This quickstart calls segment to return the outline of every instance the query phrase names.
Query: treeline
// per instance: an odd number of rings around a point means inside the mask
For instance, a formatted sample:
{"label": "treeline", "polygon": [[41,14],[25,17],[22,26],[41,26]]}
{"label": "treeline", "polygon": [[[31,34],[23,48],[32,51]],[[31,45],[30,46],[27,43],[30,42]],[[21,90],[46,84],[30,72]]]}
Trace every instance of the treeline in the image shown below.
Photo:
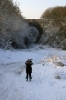
{"label": "treeline", "polygon": [[34,27],[29,26],[27,22],[25,22],[24,17],[23,17],[19,8],[16,3],[15,5],[12,0],[0,0],[0,48],[4,48],[8,49],[13,48],[24,48],[28,47],[31,43],[35,43],[36,42],[39,35],[39,34],[38,30]]}
{"label": "treeline", "polygon": [[37,22],[37,20],[29,21],[31,22],[26,21],[21,13],[21,12],[18,6],[16,5],[18,4],[14,4],[12,0],[0,0],[0,48],[10,49],[13,48],[26,48],[30,46],[30,44],[38,42],[44,44],[44,45],[48,45],[52,47],[65,49],[66,51],[66,6],[62,7],[56,6],[58,7],[49,8],[42,14],[41,19],[43,24],[43,28],[42,30],[42,25]]}
{"label": "treeline", "polygon": [[42,36],[40,40],[40,42],[44,44],[45,45],[46,44],[53,47],[58,47],[59,48],[66,49],[66,6],[62,7],[57,6],[57,7],[52,8],[48,8],[42,15],[41,17],[43,20],[43,29],[44,31]]}

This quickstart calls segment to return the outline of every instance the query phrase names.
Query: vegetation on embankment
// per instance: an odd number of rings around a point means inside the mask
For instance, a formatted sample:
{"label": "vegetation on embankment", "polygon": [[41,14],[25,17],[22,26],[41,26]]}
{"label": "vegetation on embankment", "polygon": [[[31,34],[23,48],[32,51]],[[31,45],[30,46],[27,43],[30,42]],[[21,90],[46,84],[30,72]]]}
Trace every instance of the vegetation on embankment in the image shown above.
{"label": "vegetation on embankment", "polygon": [[59,7],[49,8],[43,13],[41,17],[43,21],[43,26],[44,30],[43,28],[44,32],[43,35],[41,37],[40,42],[44,44],[44,45],[48,45],[52,47],[56,47],[61,48],[66,50],[66,6],[62,7],[58,6]]}
{"label": "vegetation on embankment", "polygon": [[39,35],[39,33],[38,31],[35,27],[29,26],[30,25],[26,22],[25,22],[24,18],[21,13],[19,8],[16,3],[15,5],[12,0],[0,0],[0,47],[3,48],[10,49],[11,47],[16,48],[24,48],[28,47],[31,43],[35,43],[36,42]]}

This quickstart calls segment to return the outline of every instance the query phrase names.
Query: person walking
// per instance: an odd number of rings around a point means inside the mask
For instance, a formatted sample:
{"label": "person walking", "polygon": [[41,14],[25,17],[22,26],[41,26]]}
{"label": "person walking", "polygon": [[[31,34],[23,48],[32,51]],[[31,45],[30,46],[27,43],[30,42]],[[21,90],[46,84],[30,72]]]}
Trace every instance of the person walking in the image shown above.
{"label": "person walking", "polygon": [[32,59],[29,59],[25,62],[26,66],[26,78],[28,82],[28,77],[31,82],[32,76],[31,78],[32,69],[31,65],[33,64]]}

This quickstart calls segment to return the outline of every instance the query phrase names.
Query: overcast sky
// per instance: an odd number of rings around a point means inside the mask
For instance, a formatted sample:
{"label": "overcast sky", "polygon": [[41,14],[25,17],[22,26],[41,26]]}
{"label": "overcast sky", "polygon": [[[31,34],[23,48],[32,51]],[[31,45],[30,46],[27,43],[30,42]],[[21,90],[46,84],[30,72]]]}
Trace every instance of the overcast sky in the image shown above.
{"label": "overcast sky", "polygon": [[28,19],[39,19],[44,11],[48,8],[50,7],[61,6],[66,6],[66,0],[14,0],[12,1],[16,2],[19,7],[21,11],[23,16]]}

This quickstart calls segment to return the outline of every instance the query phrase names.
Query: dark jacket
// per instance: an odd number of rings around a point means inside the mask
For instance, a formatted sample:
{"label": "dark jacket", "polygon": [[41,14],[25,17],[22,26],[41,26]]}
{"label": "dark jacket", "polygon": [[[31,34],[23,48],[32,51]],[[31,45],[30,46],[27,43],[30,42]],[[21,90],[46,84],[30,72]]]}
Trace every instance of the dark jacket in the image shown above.
{"label": "dark jacket", "polygon": [[28,60],[25,62],[26,66],[26,73],[32,73],[32,69],[31,65],[33,64],[31,60]]}

